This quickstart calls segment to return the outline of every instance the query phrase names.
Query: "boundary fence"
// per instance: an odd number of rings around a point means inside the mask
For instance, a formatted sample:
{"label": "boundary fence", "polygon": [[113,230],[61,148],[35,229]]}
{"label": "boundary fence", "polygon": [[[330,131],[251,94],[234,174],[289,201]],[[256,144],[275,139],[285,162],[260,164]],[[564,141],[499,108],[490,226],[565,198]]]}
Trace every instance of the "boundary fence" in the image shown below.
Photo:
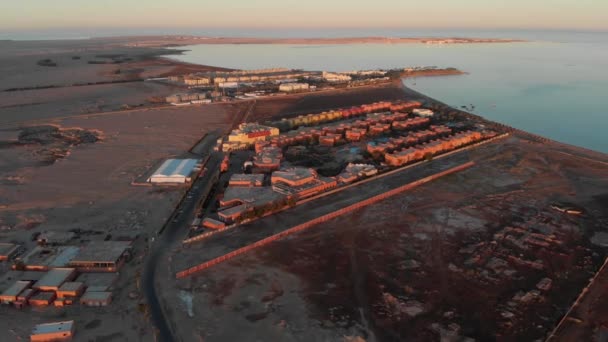
{"label": "boundary fence", "polygon": [[307,229],[327,221],[351,212],[414,188],[442,177],[451,174],[458,172],[473,166],[475,163],[471,161],[438,173],[423,178],[375,196],[325,215],[321,216],[268,237],[246,246],[235,250],[231,252],[176,273],[176,279],[184,278],[223,262],[234,258],[257,248],[262,247],[280,239]]}

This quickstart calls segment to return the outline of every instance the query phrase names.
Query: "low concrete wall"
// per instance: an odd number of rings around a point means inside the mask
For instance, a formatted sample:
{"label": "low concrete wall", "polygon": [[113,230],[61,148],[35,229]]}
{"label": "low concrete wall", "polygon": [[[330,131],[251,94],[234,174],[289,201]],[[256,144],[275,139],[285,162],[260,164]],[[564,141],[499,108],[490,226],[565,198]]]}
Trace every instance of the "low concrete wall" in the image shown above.
{"label": "low concrete wall", "polygon": [[176,273],[176,279],[184,278],[193,274],[204,270],[220,263],[231,259],[255,249],[266,245],[290,235],[303,231],[316,225],[357,210],[364,207],[401,193],[444,176],[458,172],[473,166],[475,162],[468,162],[455,167],[415,181],[362,201],[314,219],[258,241],[247,246],[238,249],[224,255]]}

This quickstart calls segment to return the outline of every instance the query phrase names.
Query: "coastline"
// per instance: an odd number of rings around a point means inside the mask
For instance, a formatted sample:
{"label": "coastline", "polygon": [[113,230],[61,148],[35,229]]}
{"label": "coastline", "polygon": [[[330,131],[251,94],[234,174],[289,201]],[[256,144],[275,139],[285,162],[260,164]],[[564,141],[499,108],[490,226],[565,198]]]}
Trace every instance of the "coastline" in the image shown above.
{"label": "coastline", "polygon": [[220,37],[190,36],[170,35],[168,36],[141,36],[107,37],[92,38],[91,41],[101,40],[129,46],[146,47],[177,47],[191,45],[217,45],[222,44],[245,45],[260,45],[264,44],[275,45],[335,45],[358,44],[482,44],[505,43],[518,43],[529,42],[526,40],[518,39],[484,38],[442,37],[357,37],[335,38],[317,38],[313,37],[305,38],[274,38],[254,37],[250,38],[236,37]]}

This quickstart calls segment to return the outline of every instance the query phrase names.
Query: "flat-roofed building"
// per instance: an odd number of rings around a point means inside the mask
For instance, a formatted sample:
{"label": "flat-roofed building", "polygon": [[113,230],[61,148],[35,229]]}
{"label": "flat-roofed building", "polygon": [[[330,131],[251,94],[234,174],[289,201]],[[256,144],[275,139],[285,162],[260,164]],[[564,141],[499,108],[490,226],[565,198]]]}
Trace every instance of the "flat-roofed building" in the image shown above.
{"label": "flat-roofed building", "polygon": [[279,85],[279,91],[284,92],[289,92],[306,91],[310,88],[309,84],[305,83],[284,83]]}
{"label": "flat-roofed building", "polygon": [[80,299],[80,304],[87,306],[106,306],[110,304],[112,299],[112,293],[105,291],[86,291]]}
{"label": "flat-roofed building", "polygon": [[227,225],[223,222],[210,218],[205,218],[203,221],[203,227],[211,229],[224,229],[226,226]]}
{"label": "flat-roofed building", "polygon": [[66,231],[47,231],[43,232],[38,236],[37,241],[39,244],[48,245],[62,245],[67,244],[70,240],[74,238],[76,234],[74,232]]}
{"label": "flat-roofed building", "polygon": [[70,261],[69,266],[75,268],[80,272],[115,272],[122,266],[129,255],[131,243],[126,241],[96,241],[90,243],[81,249],[79,253]]}
{"label": "flat-roofed building", "polygon": [[278,171],[272,173],[271,182],[274,186],[277,183],[284,183],[290,186],[299,186],[307,183],[312,181],[317,178],[317,174],[315,170],[307,168],[299,167],[295,167],[286,170]]}
{"label": "flat-roofed building", "polygon": [[14,282],[11,286],[0,294],[0,302],[4,304],[10,304],[18,300],[18,296],[24,291],[30,287],[32,283],[31,281],[23,281],[19,280]]}
{"label": "flat-roofed building", "polygon": [[253,166],[259,170],[264,171],[268,171],[279,170],[281,163],[281,159],[269,154],[261,154],[254,157]]}
{"label": "flat-roofed building", "polygon": [[43,324],[39,324],[35,326],[30,335],[30,341],[33,342],[65,341],[70,341],[74,334],[75,330],[74,321],[62,321],[64,322],[47,323]]}
{"label": "flat-roofed building", "polygon": [[263,185],[264,178],[264,174],[233,174],[229,181],[229,186],[255,187],[258,187]]}
{"label": "flat-roofed building", "polygon": [[10,243],[0,243],[0,261],[6,261],[11,259],[17,252],[20,246],[16,244]]}
{"label": "flat-roofed building", "polygon": [[118,273],[81,273],[75,281],[83,283],[88,291],[100,292],[108,291],[111,289],[118,278]]}
{"label": "flat-roofed building", "polygon": [[219,218],[224,222],[228,223],[232,223],[240,219],[244,215],[249,212],[253,210],[252,206],[248,204],[242,204],[236,206],[219,211],[218,214]]}
{"label": "flat-roofed building", "polygon": [[56,299],[56,295],[55,292],[39,292],[35,294],[28,300],[28,303],[32,306],[42,307],[51,305],[54,300]]}
{"label": "flat-roofed building", "polygon": [[425,117],[430,117],[434,115],[434,113],[431,109],[415,108],[417,109],[413,109],[412,112],[413,114]]}
{"label": "flat-roofed building", "polygon": [[59,298],[78,297],[84,292],[85,288],[84,284],[81,282],[65,282],[65,283],[61,285],[57,292],[57,297]]}
{"label": "flat-roofed building", "polygon": [[57,292],[61,286],[66,282],[73,280],[76,274],[76,270],[73,268],[56,268],[49,271],[33,285],[34,289],[41,291],[49,292],[50,291]]}
{"label": "flat-roofed building", "polygon": [[17,296],[17,301],[24,303],[27,303],[32,296],[36,293],[36,290],[29,288],[28,288],[24,290]]}
{"label": "flat-roofed building", "polygon": [[168,159],[148,178],[148,182],[153,183],[188,183],[192,181],[192,176],[195,172],[200,170],[200,160],[196,159]]}
{"label": "flat-roofed building", "polygon": [[25,270],[32,271],[46,271],[55,268],[67,266],[70,260],[78,253],[80,248],[75,246],[63,246],[59,247],[37,246],[23,256],[16,258],[16,262],[11,268],[16,269],[18,264],[22,266]]}

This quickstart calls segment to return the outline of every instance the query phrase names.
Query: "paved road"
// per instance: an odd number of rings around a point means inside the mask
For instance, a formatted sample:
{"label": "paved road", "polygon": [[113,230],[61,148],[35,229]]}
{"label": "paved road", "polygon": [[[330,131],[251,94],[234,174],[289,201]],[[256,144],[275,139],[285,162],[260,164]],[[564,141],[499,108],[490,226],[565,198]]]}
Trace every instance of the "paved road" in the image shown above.
{"label": "paved road", "polygon": [[221,153],[213,153],[210,158],[206,166],[207,172],[196,180],[183,200],[176,208],[173,214],[162,228],[152,245],[145,265],[142,279],[143,291],[149,307],[152,321],[155,326],[158,330],[159,341],[167,342],[176,341],[163,311],[162,304],[159,300],[157,294],[155,277],[158,264],[175,243],[180,243],[189,230],[190,224],[194,218],[196,209],[199,202],[204,200],[205,194],[203,193],[215,179],[213,170],[217,170],[223,157]]}

